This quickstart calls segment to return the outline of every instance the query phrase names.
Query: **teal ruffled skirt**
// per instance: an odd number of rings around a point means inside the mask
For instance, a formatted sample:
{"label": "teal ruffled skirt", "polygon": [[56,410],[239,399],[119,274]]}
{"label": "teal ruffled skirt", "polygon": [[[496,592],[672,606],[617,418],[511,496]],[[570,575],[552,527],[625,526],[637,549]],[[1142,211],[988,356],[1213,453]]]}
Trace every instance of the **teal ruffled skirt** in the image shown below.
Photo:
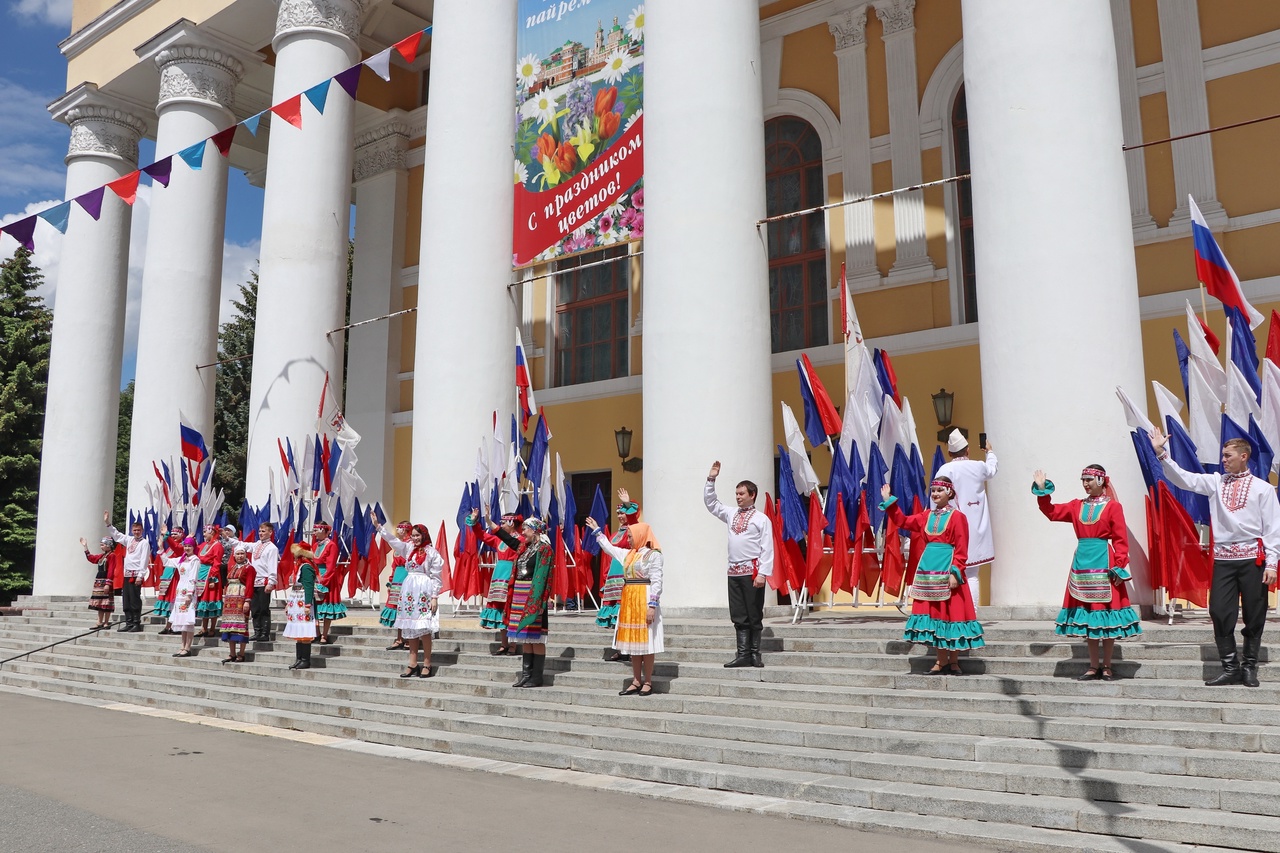
{"label": "teal ruffled skirt", "polygon": [[480,612],[480,626],[484,629],[506,629],[506,623],[503,609],[491,606],[487,606]]}
{"label": "teal ruffled skirt", "polygon": [[963,650],[981,647],[985,645],[982,626],[978,621],[945,621],[926,614],[913,614],[908,618],[904,630],[904,639],[909,642],[931,646],[946,650]]}
{"label": "teal ruffled skirt", "polygon": [[616,628],[617,621],[621,605],[619,601],[607,604],[602,604],[599,609],[594,623],[601,628],[612,629]]}
{"label": "teal ruffled skirt", "polygon": [[171,615],[172,609],[172,602],[158,599],[154,606],[153,615],[167,619]]}
{"label": "teal ruffled skirt", "polygon": [[1088,609],[1082,606],[1062,607],[1055,621],[1054,634],[1059,635],[1092,639],[1118,639],[1137,635],[1142,632],[1138,615],[1132,606],[1128,606],[1116,609]]}
{"label": "teal ruffled skirt", "polygon": [[346,618],[347,614],[347,608],[345,604],[338,602],[336,603],[323,603],[316,606],[315,617],[318,620],[322,619],[337,620]]}
{"label": "teal ruffled skirt", "polygon": [[196,616],[201,619],[221,617],[223,606],[222,601],[216,601],[210,602],[202,601],[197,604]]}

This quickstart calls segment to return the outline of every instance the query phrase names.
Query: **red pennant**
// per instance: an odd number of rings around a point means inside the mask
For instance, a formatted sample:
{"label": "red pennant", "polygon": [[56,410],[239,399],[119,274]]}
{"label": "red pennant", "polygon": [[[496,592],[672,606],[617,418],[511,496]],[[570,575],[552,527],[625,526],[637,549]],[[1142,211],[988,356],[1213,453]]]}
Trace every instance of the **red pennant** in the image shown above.
{"label": "red pennant", "polygon": [[1280,368],[1280,315],[1273,309],[1271,315],[1265,353],[1265,358]]}
{"label": "red pennant", "polygon": [[1166,484],[1162,481],[1158,485],[1157,505],[1160,522],[1162,556],[1165,564],[1163,574],[1170,597],[1184,599],[1200,607],[1207,607],[1208,594],[1213,568],[1212,556],[1200,547],[1198,532],[1186,511],[1176,500]]}
{"label": "red pennant", "polygon": [[898,525],[893,518],[893,514],[889,512],[886,516],[885,529],[885,548],[883,560],[882,576],[885,590],[895,596],[900,596],[902,591],[906,565],[902,551]]}
{"label": "red pennant", "polygon": [[1144,497],[1144,508],[1146,524],[1148,535],[1148,551],[1149,575],[1152,588],[1168,587],[1163,575],[1162,542],[1154,503],[1149,494]]}
{"label": "red pennant", "polygon": [[789,595],[791,590],[790,583],[791,577],[785,551],[781,528],[782,524],[781,519],[771,495],[766,492],[765,501],[765,513],[769,518],[771,522],[774,551],[774,563],[773,570],[767,581],[770,587],[781,594]]}
{"label": "red pennant", "polygon": [[404,59],[406,63],[413,63],[416,58],[419,47],[424,34],[423,31],[418,31],[396,43],[393,47]]}
{"label": "red pennant", "polygon": [[852,591],[850,580],[849,539],[850,538],[847,520],[842,504],[843,494],[838,492],[836,496],[837,504],[836,519],[834,527],[831,584],[832,592],[845,591]]}
{"label": "red pennant", "polygon": [[128,205],[133,205],[136,199],[141,170],[134,170],[133,172],[107,184],[108,187]]}
{"label": "red pennant", "polygon": [[807,537],[806,586],[811,600],[816,597],[830,569],[831,561],[824,553],[825,538],[822,532],[826,521],[817,491],[810,493],[810,515]]}
{"label": "red pennant", "polygon": [[1207,342],[1216,356],[1220,352],[1220,342],[1218,338],[1203,319],[1198,316],[1196,318],[1199,323],[1204,334]]}
{"label": "red pennant", "polygon": [[229,155],[229,151],[238,126],[234,125],[215,134],[211,139],[217,148],[220,154],[225,157]]}
{"label": "red pennant", "polygon": [[453,590],[453,578],[448,553],[448,547],[445,524],[442,521],[435,544],[436,549],[441,556],[444,563],[442,571],[442,592],[447,592]]}
{"label": "red pennant", "polygon": [[271,107],[270,111],[296,128],[302,128],[301,103],[302,94],[299,94]]}
{"label": "red pennant", "polygon": [[881,573],[880,564],[876,553],[874,533],[871,529],[867,509],[867,497],[865,492],[863,498],[859,503],[859,516],[856,526],[861,532],[859,540],[861,547],[861,554],[860,575],[857,580],[858,588],[868,597],[873,595],[880,581]]}

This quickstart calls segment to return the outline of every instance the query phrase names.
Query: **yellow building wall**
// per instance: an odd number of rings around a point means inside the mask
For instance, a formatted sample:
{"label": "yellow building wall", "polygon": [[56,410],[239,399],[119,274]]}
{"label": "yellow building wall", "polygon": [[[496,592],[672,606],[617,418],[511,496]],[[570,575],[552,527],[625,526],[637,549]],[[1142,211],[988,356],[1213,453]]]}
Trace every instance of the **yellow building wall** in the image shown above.
{"label": "yellow building wall", "polygon": [[1156,63],[1162,60],[1162,49],[1159,28],[1157,0],[1131,0],[1131,16],[1133,24],[1135,49],[1135,64],[1140,67]]}
{"label": "yellow building wall", "polygon": [[1280,29],[1280,4],[1270,0],[1199,0],[1198,13],[1202,46],[1206,48],[1233,42],[1264,32]]}
{"label": "yellow building wall", "polygon": [[781,87],[808,91],[822,99],[838,117],[840,113],[839,92],[835,52],[835,39],[826,24],[788,35],[783,39]]}
{"label": "yellow building wall", "polygon": [[405,219],[405,236],[403,262],[403,267],[411,267],[419,264],[421,245],[421,219],[423,192],[424,167],[418,166],[408,170],[407,197],[407,207]]}
{"label": "yellow building wall", "polygon": [[[1280,121],[1269,121],[1212,134],[1213,160],[1218,199],[1233,217],[1275,208],[1280,200],[1280,169],[1275,168],[1274,152],[1280,151]],[[1222,126],[1260,117],[1275,112],[1273,100],[1265,106],[1258,94],[1280,91],[1280,66],[1274,65],[1206,82],[1210,127]],[[1280,3],[1271,4],[1280,12]],[[1272,155],[1260,157],[1261,151]]]}
{"label": "yellow building wall", "polygon": [[953,0],[917,0],[915,10],[916,32],[915,38],[918,92],[917,99],[921,98],[929,81],[942,58],[961,38],[961,6]]}

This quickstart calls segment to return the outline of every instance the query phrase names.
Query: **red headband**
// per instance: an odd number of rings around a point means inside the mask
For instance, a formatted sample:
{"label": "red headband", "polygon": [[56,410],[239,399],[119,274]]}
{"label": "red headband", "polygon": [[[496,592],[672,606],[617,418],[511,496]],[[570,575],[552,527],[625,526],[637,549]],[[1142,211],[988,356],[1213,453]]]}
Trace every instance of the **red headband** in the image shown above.
{"label": "red headband", "polygon": [[953,483],[945,480],[932,480],[930,484],[931,488],[935,487],[946,488],[954,494],[955,490]]}
{"label": "red headband", "polygon": [[1100,469],[1091,467],[1087,467],[1082,470],[1081,477],[1095,477],[1103,480],[1107,480],[1108,476],[1106,472]]}

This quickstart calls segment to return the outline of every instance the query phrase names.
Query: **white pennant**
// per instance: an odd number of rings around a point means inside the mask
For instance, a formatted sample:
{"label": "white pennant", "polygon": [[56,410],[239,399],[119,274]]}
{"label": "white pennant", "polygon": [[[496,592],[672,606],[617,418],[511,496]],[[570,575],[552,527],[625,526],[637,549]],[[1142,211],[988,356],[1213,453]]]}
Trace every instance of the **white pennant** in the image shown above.
{"label": "white pennant", "polygon": [[388,48],[364,61],[363,64],[368,67],[380,77],[386,81],[390,82],[390,73],[389,69],[391,58],[391,54],[392,48]]}

